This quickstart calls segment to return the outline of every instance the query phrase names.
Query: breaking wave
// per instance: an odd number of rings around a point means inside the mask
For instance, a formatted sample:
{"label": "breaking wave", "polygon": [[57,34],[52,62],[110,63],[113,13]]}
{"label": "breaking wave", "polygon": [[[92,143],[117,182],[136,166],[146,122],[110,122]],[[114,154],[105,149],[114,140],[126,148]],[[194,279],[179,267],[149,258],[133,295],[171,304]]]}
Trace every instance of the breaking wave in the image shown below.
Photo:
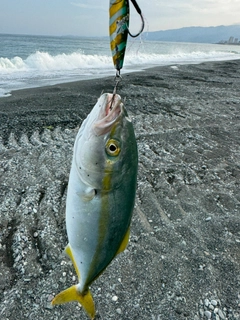
{"label": "breaking wave", "polygon": [[[85,72],[98,69],[102,70],[108,68],[112,68],[112,61],[110,56],[98,55],[87,55],[82,53],[60,54],[55,56],[51,55],[47,52],[42,52],[38,51],[35,53],[30,55],[24,60],[18,56],[11,59],[7,58],[0,58],[0,73],[9,74],[17,72],[31,72],[62,71],[81,70]],[[180,63],[199,62],[209,60],[216,60],[233,59],[235,53],[211,51],[213,52],[199,52],[186,53],[182,52],[170,54],[154,54],[140,53],[136,54],[130,52],[126,54],[125,61],[125,67],[132,67],[141,65],[141,66],[146,67],[152,65],[165,65],[173,63]]]}
{"label": "breaking wave", "polygon": [[[68,54],[62,53],[54,55],[47,52],[38,51],[29,55],[24,59],[18,56],[11,58],[0,57],[0,96],[4,96],[13,90],[50,85],[60,83],[78,80],[102,77],[115,74],[111,56],[102,54],[86,54],[81,51]],[[240,58],[239,52],[221,51],[203,51],[199,50],[188,52],[185,50],[170,50],[167,52],[159,52],[159,49],[153,51],[150,46],[140,51],[136,50],[127,50],[125,57],[123,72],[127,72],[138,71],[153,66],[193,63],[199,63],[205,61],[231,60]]]}
{"label": "breaking wave", "polygon": [[24,60],[19,57],[15,57],[11,59],[5,58],[0,58],[0,73],[11,73],[21,71],[57,71],[64,70],[85,69],[89,68],[90,69],[103,67],[109,65],[111,61],[110,57],[105,56],[93,55],[87,55],[80,53],[64,54],[60,54],[55,56],[51,55],[47,52],[43,52],[37,51],[37,52],[29,56]]}

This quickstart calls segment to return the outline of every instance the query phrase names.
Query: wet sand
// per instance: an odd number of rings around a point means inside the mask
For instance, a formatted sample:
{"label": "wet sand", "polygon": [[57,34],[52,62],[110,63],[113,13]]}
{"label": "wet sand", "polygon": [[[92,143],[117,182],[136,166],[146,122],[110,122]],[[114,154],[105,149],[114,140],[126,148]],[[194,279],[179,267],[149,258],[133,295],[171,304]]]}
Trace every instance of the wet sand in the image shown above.
{"label": "wet sand", "polygon": [[[192,65],[159,67],[125,75],[117,91],[125,100],[125,105],[134,124],[139,150],[139,164],[138,187],[128,250],[118,256],[100,277],[92,284],[91,289],[97,307],[97,319],[188,320],[209,319],[240,319],[240,185],[240,60],[236,60]],[[12,92],[12,96],[0,99],[0,319],[20,319],[50,320],[59,319],[88,319],[82,309],[75,303],[52,308],[49,303],[55,294],[76,282],[76,275],[71,264],[62,253],[67,242],[64,215],[67,185],[74,140],[79,126],[91,109],[102,92],[113,92],[113,77]]]}

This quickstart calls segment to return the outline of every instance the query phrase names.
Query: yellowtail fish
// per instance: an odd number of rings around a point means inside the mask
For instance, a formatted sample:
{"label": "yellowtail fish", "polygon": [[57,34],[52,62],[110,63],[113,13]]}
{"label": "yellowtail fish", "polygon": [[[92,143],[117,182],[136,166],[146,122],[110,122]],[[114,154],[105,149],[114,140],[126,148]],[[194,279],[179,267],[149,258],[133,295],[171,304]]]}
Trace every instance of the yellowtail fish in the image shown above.
{"label": "yellowtail fish", "polygon": [[135,198],[138,160],[137,149],[133,126],[119,95],[104,93],[100,98],[82,125],[75,140],[72,164],[69,180],[66,207],[66,221],[67,233],[69,242],[65,250],[72,261],[78,277],[78,283],[58,294],[52,301],[53,305],[74,301],[79,301],[91,319],[95,318],[95,309],[93,299],[89,289],[90,284],[101,274],[118,253],[122,252],[128,244],[130,225]]}

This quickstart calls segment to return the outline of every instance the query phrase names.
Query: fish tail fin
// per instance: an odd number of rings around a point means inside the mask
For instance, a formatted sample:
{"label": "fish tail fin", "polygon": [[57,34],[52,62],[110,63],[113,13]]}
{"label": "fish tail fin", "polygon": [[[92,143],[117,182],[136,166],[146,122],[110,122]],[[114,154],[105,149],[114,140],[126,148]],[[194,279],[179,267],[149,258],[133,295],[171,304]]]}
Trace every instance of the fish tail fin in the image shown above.
{"label": "fish tail fin", "polygon": [[76,301],[80,303],[90,318],[93,319],[95,318],[95,308],[91,292],[89,290],[84,294],[79,293],[78,288],[77,290],[77,285],[74,285],[56,295],[55,297],[52,301],[51,304],[53,305],[62,304],[73,301]]}

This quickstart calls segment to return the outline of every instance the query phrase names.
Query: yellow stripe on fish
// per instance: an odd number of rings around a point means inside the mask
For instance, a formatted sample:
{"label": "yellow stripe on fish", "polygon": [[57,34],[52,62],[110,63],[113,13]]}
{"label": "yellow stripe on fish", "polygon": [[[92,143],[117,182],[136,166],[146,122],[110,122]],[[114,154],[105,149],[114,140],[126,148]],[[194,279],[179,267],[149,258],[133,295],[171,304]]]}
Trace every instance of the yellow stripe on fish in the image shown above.
{"label": "yellow stripe on fish", "polygon": [[105,238],[108,233],[107,231],[109,227],[109,220],[111,213],[111,207],[109,199],[109,192],[112,187],[112,179],[114,172],[114,164],[115,160],[114,158],[118,156],[121,151],[121,147],[118,141],[114,139],[114,136],[118,122],[116,122],[112,127],[110,132],[108,141],[106,142],[105,149],[106,152],[110,158],[105,159],[105,166],[104,173],[102,181],[102,189],[101,194],[102,198],[101,205],[101,211],[99,224],[98,237],[98,244],[95,255],[93,258],[91,265],[89,269],[89,274],[93,274],[94,267],[99,263],[99,256],[98,252],[102,250],[106,239]]}

